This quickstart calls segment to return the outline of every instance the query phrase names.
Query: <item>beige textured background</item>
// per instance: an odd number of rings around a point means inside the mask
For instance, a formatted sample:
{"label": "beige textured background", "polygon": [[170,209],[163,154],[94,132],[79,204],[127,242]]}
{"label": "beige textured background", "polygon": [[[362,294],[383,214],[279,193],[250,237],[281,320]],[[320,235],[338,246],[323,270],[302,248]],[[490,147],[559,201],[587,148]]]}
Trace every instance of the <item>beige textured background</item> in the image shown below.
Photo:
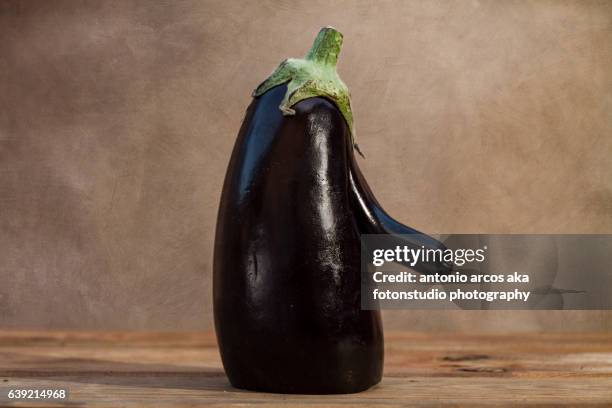
{"label": "beige textured background", "polygon": [[[359,143],[369,159],[359,161],[380,201],[399,219],[427,232],[554,233],[612,233],[612,2],[606,1],[185,1],[0,1],[0,327],[203,329],[211,326],[211,255],[218,198],[227,161],[251,91],[284,57],[303,55],[321,25],[334,25],[346,35],[339,70],[352,91]],[[385,313],[386,327],[439,330],[612,330],[612,315],[608,312],[392,312]]]}

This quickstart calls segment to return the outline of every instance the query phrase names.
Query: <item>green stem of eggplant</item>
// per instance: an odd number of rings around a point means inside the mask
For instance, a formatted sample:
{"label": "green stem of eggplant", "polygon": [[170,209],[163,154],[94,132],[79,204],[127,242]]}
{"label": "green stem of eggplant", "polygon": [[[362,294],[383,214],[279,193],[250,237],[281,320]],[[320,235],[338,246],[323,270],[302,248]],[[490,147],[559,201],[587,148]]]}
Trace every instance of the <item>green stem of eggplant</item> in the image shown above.
{"label": "green stem of eggplant", "polygon": [[334,67],[337,65],[338,55],[339,55],[343,40],[343,35],[338,31],[331,27],[324,27],[319,32],[311,48],[308,52],[305,57],[306,60],[311,61],[328,66]]}
{"label": "green stem of eggplant", "polygon": [[343,40],[343,34],[331,27],[323,27],[315,39],[311,48],[303,59],[290,58],[283,61],[269,77],[257,87],[253,93],[254,98],[260,96],[272,88],[282,84],[287,84],[287,90],[279,108],[283,115],[290,116],[295,114],[294,105],[303,100],[314,97],[324,97],[332,101],[337,107],[343,116],[348,126],[353,147],[361,154],[361,152],[355,142],[355,132],[348,88],[340,78],[337,72],[336,67]]}

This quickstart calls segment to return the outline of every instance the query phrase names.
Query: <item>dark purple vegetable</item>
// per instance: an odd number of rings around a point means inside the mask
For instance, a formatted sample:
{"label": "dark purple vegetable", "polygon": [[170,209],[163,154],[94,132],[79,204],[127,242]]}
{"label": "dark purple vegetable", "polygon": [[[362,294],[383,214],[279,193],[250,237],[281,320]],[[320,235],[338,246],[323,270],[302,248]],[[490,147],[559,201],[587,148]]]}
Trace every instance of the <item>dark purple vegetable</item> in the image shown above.
{"label": "dark purple vegetable", "polygon": [[[309,83],[308,72],[292,72],[302,81],[297,84],[279,69],[258,89],[257,96],[248,108],[229,163],[219,209],[214,258],[214,309],[216,330],[223,363],[230,381],[235,387],[266,392],[315,394],[352,393],[367,389],[380,381],[383,367],[383,335],[379,311],[360,310],[360,233],[412,234],[416,232],[390,218],[377,203],[358,168],[353,153],[352,117],[349,104],[343,105],[342,96],[329,94],[330,87],[315,82],[330,79],[316,77]],[[341,37],[337,31],[326,27],[321,32],[306,60],[325,64],[331,61],[334,70]],[[440,242],[414,235],[415,239],[402,238],[412,245],[440,248]],[[422,272],[444,271],[445,265],[418,265]],[[304,60],[287,60],[285,66]]]}

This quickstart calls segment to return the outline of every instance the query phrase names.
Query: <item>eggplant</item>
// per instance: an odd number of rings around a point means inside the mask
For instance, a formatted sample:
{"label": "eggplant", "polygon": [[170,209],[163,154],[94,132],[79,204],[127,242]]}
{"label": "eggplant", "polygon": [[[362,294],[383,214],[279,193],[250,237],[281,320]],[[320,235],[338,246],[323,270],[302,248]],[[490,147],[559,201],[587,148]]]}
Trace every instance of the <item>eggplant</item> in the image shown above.
{"label": "eggplant", "polygon": [[[360,235],[365,233],[410,234],[399,238],[411,245],[441,248],[441,243],[395,221],[378,204],[357,165],[354,154],[356,148],[348,91],[336,73],[336,63],[343,36],[330,26],[319,32],[312,48],[303,60],[287,59],[256,90],[241,127],[229,162],[220,202],[215,240],[213,286],[215,328],[225,371],[233,387],[264,392],[314,394],[352,393],[365,390],[381,381],[383,366],[383,336],[380,311],[361,309],[360,293],[361,281]],[[423,273],[443,272],[447,266],[418,264]]]}

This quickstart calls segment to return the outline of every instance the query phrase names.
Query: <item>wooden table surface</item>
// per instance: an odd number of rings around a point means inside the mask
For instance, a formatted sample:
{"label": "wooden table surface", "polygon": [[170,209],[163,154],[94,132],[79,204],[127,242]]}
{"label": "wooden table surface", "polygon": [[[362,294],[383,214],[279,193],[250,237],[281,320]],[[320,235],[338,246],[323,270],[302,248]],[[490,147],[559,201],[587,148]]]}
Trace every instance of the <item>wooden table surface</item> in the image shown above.
{"label": "wooden table surface", "polygon": [[[0,331],[0,388],[5,395],[9,388],[69,388],[69,400],[54,406],[174,406],[247,406],[251,405],[348,407],[360,404],[392,407],[409,406],[558,406],[562,405],[612,407],[612,334],[554,334],[472,335],[405,333],[386,333],[386,353],[385,376],[381,384],[366,392],[350,395],[315,396],[266,394],[236,390],[229,385],[223,372],[214,337],[209,333],[38,332]],[[13,406],[44,406],[38,402],[16,402]],[[8,404],[3,394],[0,405]]]}

